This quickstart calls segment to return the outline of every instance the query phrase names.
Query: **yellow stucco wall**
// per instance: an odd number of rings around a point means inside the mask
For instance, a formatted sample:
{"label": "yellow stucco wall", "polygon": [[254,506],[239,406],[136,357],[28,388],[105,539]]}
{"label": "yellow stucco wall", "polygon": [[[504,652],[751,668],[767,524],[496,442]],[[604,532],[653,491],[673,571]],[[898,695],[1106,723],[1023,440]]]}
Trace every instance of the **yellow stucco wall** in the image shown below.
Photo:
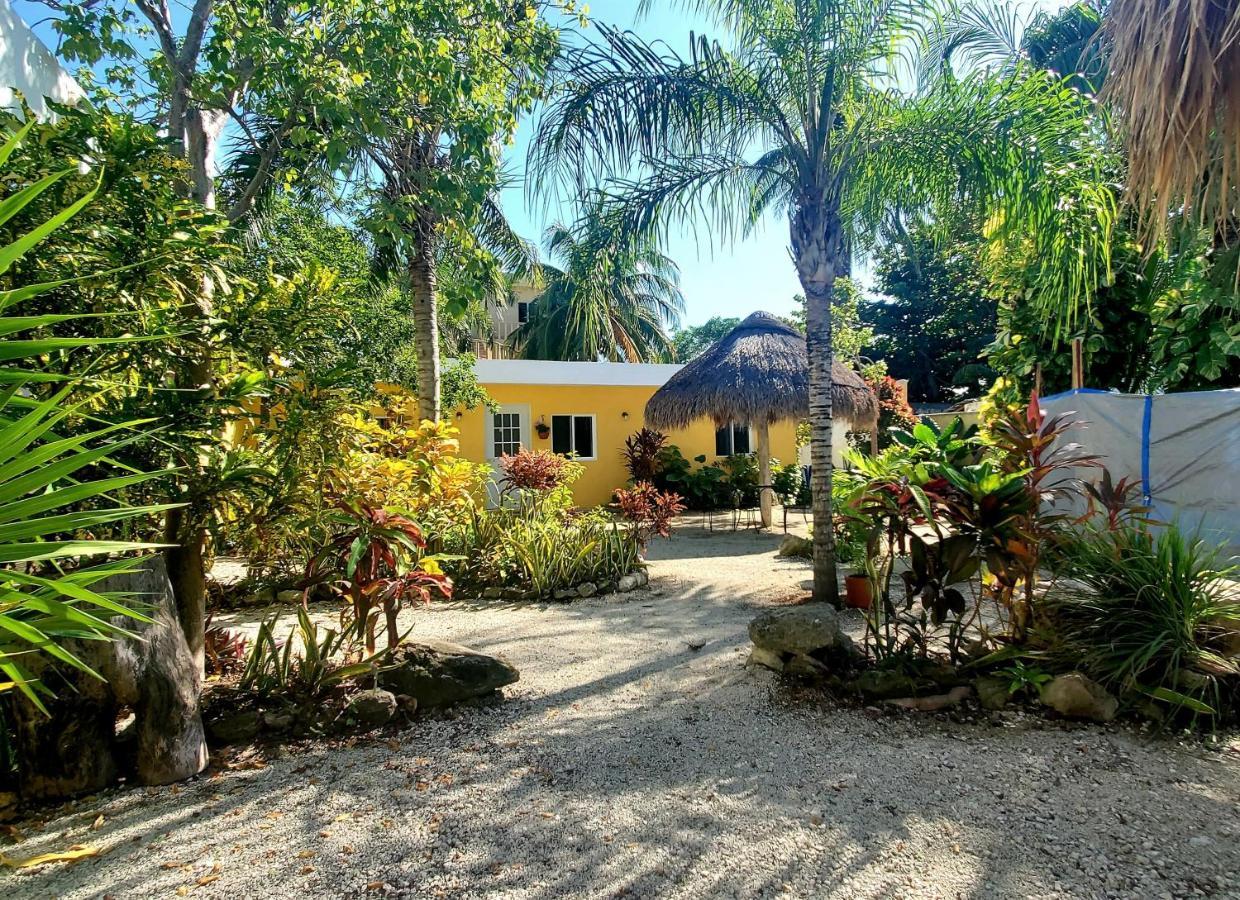
{"label": "yellow stucco wall", "polygon": [[[497,404],[528,406],[531,425],[544,421],[550,426],[552,415],[593,415],[595,419],[596,459],[581,461],[586,471],[574,487],[575,502],[584,507],[609,503],[614,490],[625,485],[628,475],[621,456],[625,438],[643,427],[645,404],[657,388],[653,386],[603,385],[489,384],[483,382],[484,387]],[[489,429],[490,412],[480,409],[452,412],[452,422],[459,430],[462,456],[472,461],[487,462],[486,433]],[[715,460],[715,425],[704,419],[687,429],[670,432],[669,438],[689,460],[704,453],[710,462]],[[774,424],[770,431],[772,455],[784,463],[796,461],[795,426],[791,421]],[[551,438],[539,438],[536,428],[530,427],[531,450],[551,450]]]}

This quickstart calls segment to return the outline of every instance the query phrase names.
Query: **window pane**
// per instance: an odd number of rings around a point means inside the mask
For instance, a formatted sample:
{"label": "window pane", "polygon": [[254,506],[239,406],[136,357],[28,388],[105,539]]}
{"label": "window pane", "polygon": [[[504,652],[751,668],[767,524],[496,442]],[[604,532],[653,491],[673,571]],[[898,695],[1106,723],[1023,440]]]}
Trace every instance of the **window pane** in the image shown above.
{"label": "window pane", "polygon": [[732,426],[733,436],[733,453],[738,454],[746,454],[751,452],[748,425],[735,424]]}
{"label": "window pane", "polygon": [[519,323],[527,323],[529,316],[529,304],[524,302],[519,302],[517,305],[517,317]]}
{"label": "window pane", "polygon": [[569,454],[572,450],[571,416],[552,416],[552,452],[559,454]]}
{"label": "window pane", "polygon": [[584,458],[591,458],[595,457],[593,441],[593,423],[591,417],[584,416],[574,418],[574,448],[577,455]]}
{"label": "window pane", "polygon": [[715,440],[715,454],[718,456],[727,456],[732,454],[731,444],[731,426],[726,426],[716,431]]}

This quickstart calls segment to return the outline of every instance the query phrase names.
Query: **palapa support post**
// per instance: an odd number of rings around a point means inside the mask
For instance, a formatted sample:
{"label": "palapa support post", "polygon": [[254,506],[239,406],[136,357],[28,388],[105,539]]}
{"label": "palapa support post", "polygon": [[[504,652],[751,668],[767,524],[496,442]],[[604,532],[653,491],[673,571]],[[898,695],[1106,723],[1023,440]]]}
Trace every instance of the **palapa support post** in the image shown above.
{"label": "palapa support post", "polygon": [[762,527],[769,528],[772,524],[773,490],[771,476],[769,422],[764,416],[757,424],[757,445],[758,455],[760,511]]}

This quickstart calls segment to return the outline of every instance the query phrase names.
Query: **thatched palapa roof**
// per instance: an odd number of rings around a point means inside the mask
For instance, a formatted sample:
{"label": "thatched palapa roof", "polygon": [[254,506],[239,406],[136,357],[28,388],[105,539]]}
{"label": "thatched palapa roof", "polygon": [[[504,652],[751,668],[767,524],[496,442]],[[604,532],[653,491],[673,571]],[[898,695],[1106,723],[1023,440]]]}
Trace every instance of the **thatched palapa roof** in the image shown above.
{"label": "thatched palapa roof", "polygon": [[[809,411],[809,371],[805,337],[793,328],[768,312],[754,312],[731,332],[671,377],[650,399],[644,412],[647,426],[664,430],[685,427],[699,418],[712,418],[717,424],[805,419]],[[833,414],[860,429],[873,427],[877,421],[877,398],[857,373],[836,360],[833,369]]]}

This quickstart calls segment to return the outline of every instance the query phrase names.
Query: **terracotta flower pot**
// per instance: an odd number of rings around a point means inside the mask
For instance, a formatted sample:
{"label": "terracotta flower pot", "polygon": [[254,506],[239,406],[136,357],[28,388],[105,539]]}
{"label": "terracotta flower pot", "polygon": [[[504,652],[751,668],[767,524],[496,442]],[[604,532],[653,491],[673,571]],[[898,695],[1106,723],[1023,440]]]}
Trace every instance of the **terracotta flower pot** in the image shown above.
{"label": "terracotta flower pot", "polygon": [[851,574],[846,577],[846,596],[845,601],[847,606],[860,609],[869,609],[873,600],[873,589],[872,582],[866,574]]}

